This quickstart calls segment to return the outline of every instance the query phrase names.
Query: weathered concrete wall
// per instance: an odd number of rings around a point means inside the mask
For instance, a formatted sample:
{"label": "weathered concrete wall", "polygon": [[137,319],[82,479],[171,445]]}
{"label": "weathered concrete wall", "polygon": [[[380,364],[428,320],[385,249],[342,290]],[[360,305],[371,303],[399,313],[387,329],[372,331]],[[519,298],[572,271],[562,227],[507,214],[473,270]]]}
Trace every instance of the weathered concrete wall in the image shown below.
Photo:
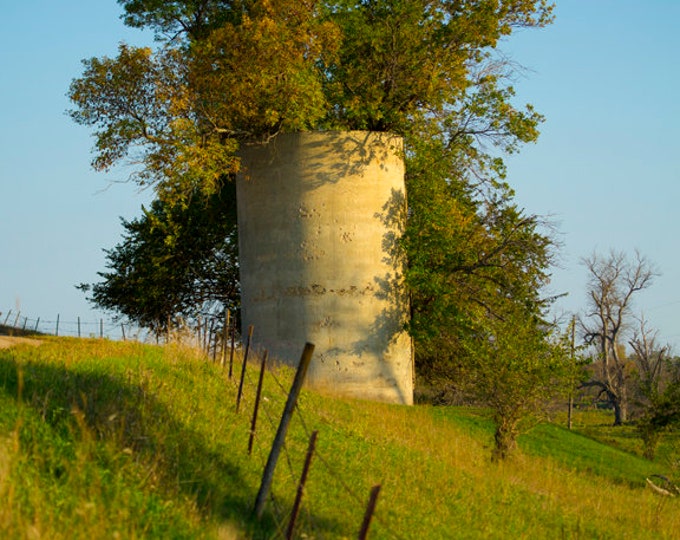
{"label": "weathered concrete wall", "polygon": [[243,172],[237,179],[243,326],[255,325],[255,342],[283,361],[295,364],[307,340],[317,347],[308,372],[308,384],[329,389],[336,394],[399,403],[413,403],[412,342],[403,329],[409,313],[408,299],[402,285],[403,257],[397,252],[395,241],[403,230],[406,208],[401,138],[383,133],[359,132],[312,132],[279,135],[266,145],[251,145],[242,151]]}

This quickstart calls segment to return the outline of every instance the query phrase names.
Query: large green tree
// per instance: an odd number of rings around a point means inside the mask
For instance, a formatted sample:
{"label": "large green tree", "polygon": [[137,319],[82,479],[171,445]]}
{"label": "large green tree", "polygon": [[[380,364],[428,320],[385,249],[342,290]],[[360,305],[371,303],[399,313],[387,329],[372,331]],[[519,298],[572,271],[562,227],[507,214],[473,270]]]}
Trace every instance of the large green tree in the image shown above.
{"label": "large green tree", "polygon": [[149,27],[165,38],[156,51],[121,44],[118,57],[86,59],[84,75],[72,83],[69,94],[76,106],[71,115],[78,122],[95,128],[95,168],[105,169],[125,159],[139,165],[136,180],[157,185],[198,184],[209,189],[219,184],[220,174],[239,169],[235,155],[239,142],[269,137],[279,132],[309,129],[368,129],[392,131],[407,138],[407,152],[411,137],[439,137],[459,151],[459,164],[484,175],[498,173],[499,163],[482,150],[490,142],[513,152],[519,142],[535,140],[540,117],[529,106],[519,110],[512,105],[511,68],[493,53],[501,38],[519,26],[542,26],[550,21],[550,8],[544,0],[502,1],[393,0],[351,1],[246,0],[227,2],[189,0],[170,2],[121,0],[127,24]]}
{"label": "large green tree", "polygon": [[245,142],[266,140],[280,132],[313,129],[361,129],[390,131],[404,137],[409,211],[407,227],[399,245],[409,259],[406,282],[411,289],[413,316],[410,329],[415,338],[419,370],[431,380],[451,380],[451,365],[471,361],[473,340],[509,330],[508,319],[524,327],[533,326],[540,335],[546,304],[540,290],[547,281],[554,243],[540,219],[518,208],[506,180],[502,154],[516,152],[522,144],[535,141],[542,118],[529,106],[514,106],[513,65],[496,52],[500,42],[518,27],[541,27],[551,22],[551,6],[544,0],[176,0],[120,0],[126,24],[155,31],[160,43],[155,51],[122,45],[117,58],[86,59],[84,75],[70,85],[74,120],[95,129],[95,167],[105,169],[120,161],[137,163],[135,180],[155,185],[162,200],[176,201],[197,190],[210,193],[218,189],[225,174],[238,172],[237,148]]}
{"label": "large green tree", "polygon": [[457,154],[438,141],[427,141],[428,148],[419,151],[409,160],[408,177],[410,221],[402,241],[409,259],[406,278],[412,293],[412,309],[411,330],[419,345],[417,352],[420,372],[443,388],[450,379],[451,367],[466,354],[464,344],[467,338],[476,334],[478,323],[490,316],[502,320],[508,311],[515,320],[522,314],[529,320],[539,320],[550,302],[542,297],[542,288],[548,281],[548,267],[552,259],[553,244],[550,236],[542,232],[542,222],[535,216],[526,216],[512,201],[512,193],[506,185],[495,183],[492,187],[471,180],[464,168],[458,176],[451,173],[458,170]]}
{"label": "large green tree", "polygon": [[183,325],[190,326],[210,316],[218,316],[221,320],[224,309],[235,310],[239,305],[237,234],[233,184],[228,184],[223,190],[209,196],[197,192],[185,202],[172,204],[161,200],[154,201],[141,217],[129,221],[123,220],[124,233],[122,242],[106,252],[107,271],[98,273],[103,280],[92,285],[84,284],[79,287],[90,293],[90,298],[94,303],[160,335]]}

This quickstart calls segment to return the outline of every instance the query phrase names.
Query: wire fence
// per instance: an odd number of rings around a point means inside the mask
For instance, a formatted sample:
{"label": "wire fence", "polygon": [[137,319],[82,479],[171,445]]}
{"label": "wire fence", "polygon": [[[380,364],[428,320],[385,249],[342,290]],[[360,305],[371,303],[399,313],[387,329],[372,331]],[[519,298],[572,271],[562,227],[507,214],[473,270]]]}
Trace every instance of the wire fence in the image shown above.
{"label": "wire fence", "polygon": [[[325,469],[324,479],[330,478],[334,485],[333,491],[339,495],[335,503],[347,515],[356,516],[356,531],[346,531],[346,537],[366,538],[371,518],[380,526],[380,537],[400,539],[406,538],[391,526],[395,518],[388,507],[375,507],[380,486],[375,484],[370,491],[359,491],[347,481],[348,471],[339,468],[335,457],[326,453],[315,444],[317,439],[323,439],[337,431],[332,425],[324,422],[322,426],[315,426],[304,406],[296,402],[291,420],[291,428],[303,433],[307,439],[286,438],[281,450],[281,457],[277,479],[287,484],[287,492],[293,486],[297,486],[298,496],[303,500],[290,507],[277,497],[277,485],[273,486],[267,500],[272,515],[277,525],[277,538],[303,538],[324,537],[323,510],[317,511],[313,497],[303,497],[307,492],[303,483],[306,479],[306,468],[310,466]],[[282,403],[290,398],[292,390],[286,376],[282,378],[276,369],[266,368],[266,351],[247,352],[253,346],[248,339],[239,358],[241,366],[233,366],[233,384],[245,389],[237,395],[238,409],[244,414],[248,411],[252,413],[251,438],[254,442],[252,452],[261,463],[264,471],[272,451],[269,437],[260,436],[262,431],[275,433],[283,420]],[[273,383],[262,389],[262,374],[265,370]],[[257,418],[264,424],[264,430],[256,426]],[[268,398],[260,400],[260,391],[264,391]],[[331,487],[326,483],[323,488],[327,492]],[[246,384],[240,385],[239,378]],[[364,464],[356,464],[358,469]]]}
{"label": "wire fence", "polygon": [[9,310],[0,312],[0,324],[4,332],[18,334],[37,334],[67,337],[90,338],[103,338],[117,340],[127,340],[150,341],[155,339],[151,332],[132,324],[103,318],[82,318],[78,316],[73,319],[64,318],[59,314],[52,317],[30,317],[25,315],[20,311]]}
{"label": "wire fence", "polygon": [[[272,450],[268,438],[259,436],[261,431],[276,432],[282,419],[281,405],[290,397],[291,390],[274,369],[266,366],[266,351],[256,350],[252,343],[252,327],[242,344],[233,317],[226,315],[207,318],[190,332],[189,339],[201,348],[208,358],[229,370],[229,378],[238,388],[236,408],[244,414],[250,409],[252,417],[248,452],[261,462],[264,471]],[[315,512],[315,500],[302,497],[305,487],[297,484],[301,481],[302,457],[307,455],[305,467],[312,462],[312,439],[321,438],[334,428],[325,422],[321,428],[314,426],[304,409],[296,402],[294,406],[291,421],[311,443],[307,449],[301,440],[285,439],[281,450],[283,459],[276,478],[298,487],[299,508],[287,508],[283,500],[278,500],[276,486],[267,494],[267,504],[277,526],[277,538],[312,537],[323,533],[322,518],[323,511]],[[102,318],[97,320],[85,319],[66,320],[59,315],[51,319],[33,318],[11,310],[0,313],[0,331],[17,335],[36,334],[83,338],[102,338],[118,340],[135,340],[143,342],[158,342],[158,338],[147,331],[132,325]],[[345,480],[346,473],[334,465],[334,458],[313,447],[313,466],[325,469],[327,478],[331,478],[342,500],[335,501],[345,512],[357,517],[358,538],[366,538],[369,522],[373,518],[381,527],[381,535],[397,539],[405,538],[391,527],[392,517],[388,508],[374,508],[380,486],[373,486],[371,493],[359,492]],[[266,398],[260,399],[264,369],[272,382],[265,390]],[[267,429],[256,428],[257,418]],[[252,374],[260,369],[258,380]]]}
{"label": "wire fence", "polygon": [[24,315],[21,311],[10,310],[0,312],[0,333],[9,333],[17,335],[37,334],[67,337],[139,341],[145,343],[166,343],[170,341],[179,341],[201,349],[208,354],[215,355],[219,353],[220,347],[224,347],[223,338],[224,329],[230,324],[229,319],[225,320],[223,314],[208,313],[200,316],[192,325],[180,325],[163,334],[158,334],[147,328],[125,321],[101,317],[82,317],[65,318],[58,314],[52,317],[32,317]]}

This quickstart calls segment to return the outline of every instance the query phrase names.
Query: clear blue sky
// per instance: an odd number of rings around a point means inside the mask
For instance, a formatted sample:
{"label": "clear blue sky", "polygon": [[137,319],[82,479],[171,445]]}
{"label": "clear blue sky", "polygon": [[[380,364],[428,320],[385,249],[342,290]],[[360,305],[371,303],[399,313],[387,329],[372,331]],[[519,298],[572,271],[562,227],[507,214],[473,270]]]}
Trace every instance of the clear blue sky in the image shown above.
{"label": "clear blue sky", "polygon": [[[578,260],[596,251],[606,253],[611,247],[629,253],[637,248],[663,272],[652,287],[638,298],[636,310],[643,310],[651,325],[680,351],[680,255],[677,245],[680,225],[675,215],[680,198],[680,2],[673,0],[557,0],[556,22],[546,29],[522,31],[505,42],[504,51],[528,69],[516,84],[518,103],[532,103],[546,118],[539,141],[508,160],[510,180],[519,202],[530,213],[548,215],[556,223],[561,244],[560,266],[554,269],[552,292],[569,292],[556,309],[577,313],[585,304],[585,271]],[[74,124],[65,113],[70,104],[65,96],[70,81],[81,74],[81,58],[115,54],[120,40],[135,44],[150,43],[150,35],[123,26],[119,19],[121,11],[115,0],[25,0],[5,3],[0,20],[0,294],[0,323],[9,309],[33,319],[75,321],[78,317],[92,325],[102,314],[94,312],[74,284],[97,281],[96,272],[104,269],[105,259],[102,249],[112,247],[122,239],[119,215],[129,219],[140,214],[140,206],[150,200],[151,193],[140,193],[133,184],[115,183],[125,179],[125,170],[106,176],[90,170],[92,140],[87,130]]]}

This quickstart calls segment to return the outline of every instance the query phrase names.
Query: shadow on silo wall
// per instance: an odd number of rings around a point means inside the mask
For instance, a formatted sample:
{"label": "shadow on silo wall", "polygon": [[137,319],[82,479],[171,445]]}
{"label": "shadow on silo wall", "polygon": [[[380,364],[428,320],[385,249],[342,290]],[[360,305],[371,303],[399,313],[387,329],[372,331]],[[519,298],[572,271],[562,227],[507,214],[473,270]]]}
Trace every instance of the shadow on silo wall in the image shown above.
{"label": "shadow on silo wall", "polygon": [[403,285],[403,257],[396,242],[403,232],[406,214],[402,139],[391,134],[367,132],[312,132],[279,135],[266,144],[248,146],[242,150],[242,172],[237,179],[237,190],[243,327],[255,326],[258,344],[286,363],[295,364],[306,341],[314,343],[316,348],[308,374],[309,385],[327,388],[336,394],[399,403],[413,403],[412,342],[403,328],[409,313],[408,298]]}

